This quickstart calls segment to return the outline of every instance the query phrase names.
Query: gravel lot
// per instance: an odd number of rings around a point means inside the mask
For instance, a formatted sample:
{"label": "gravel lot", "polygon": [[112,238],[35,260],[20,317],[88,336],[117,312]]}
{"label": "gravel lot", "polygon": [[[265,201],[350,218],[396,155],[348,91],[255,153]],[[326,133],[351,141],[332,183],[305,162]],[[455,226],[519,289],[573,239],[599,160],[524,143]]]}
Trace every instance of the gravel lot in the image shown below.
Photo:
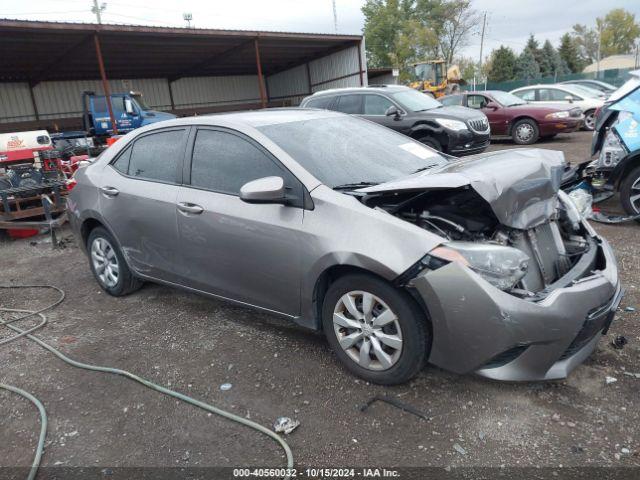
{"label": "gravel lot", "polygon": [[[565,381],[538,383],[499,383],[472,376],[457,376],[429,366],[410,384],[391,388],[369,385],[348,374],[337,362],[322,337],[269,316],[157,285],[148,285],[129,297],[117,299],[106,296],[92,279],[85,256],[72,244],[61,250],[53,250],[43,237],[0,244],[2,283],[53,284],[65,290],[69,298],[49,315],[49,324],[38,334],[77,360],[122,368],[269,426],[281,414],[299,419],[302,425],[288,437],[298,467],[358,466],[363,467],[439,467],[439,473],[470,471],[456,467],[525,467],[550,467],[535,471],[563,475],[568,467],[640,467],[640,377],[628,374],[639,373],[640,331],[638,326],[639,224],[612,226],[594,225],[614,245],[627,294],[607,337],[602,339],[596,352]],[[0,347],[0,381],[21,387],[44,402],[50,420],[43,466],[98,467],[99,476],[109,476],[113,467],[283,466],[283,454],[273,442],[253,431],[151,391],[123,378],[71,368],[28,340],[20,340]],[[30,403],[0,390],[0,467],[30,466],[39,428],[37,413]],[[586,160],[591,135],[582,131],[541,143],[538,147],[563,150],[572,162]],[[28,308],[48,303],[55,296],[40,291],[2,292],[1,305]],[[375,403],[363,414],[358,408],[377,393],[394,396],[426,414],[428,421],[382,403]],[[609,344],[617,335],[625,335],[629,343],[619,351]],[[640,470],[624,468],[615,471],[630,478]],[[513,143],[497,142],[490,149],[514,148]],[[56,470],[43,470],[40,478],[49,478]],[[232,383],[230,391],[220,391],[220,384]],[[608,376],[618,379],[607,385]],[[616,210],[615,201],[606,208]]]}

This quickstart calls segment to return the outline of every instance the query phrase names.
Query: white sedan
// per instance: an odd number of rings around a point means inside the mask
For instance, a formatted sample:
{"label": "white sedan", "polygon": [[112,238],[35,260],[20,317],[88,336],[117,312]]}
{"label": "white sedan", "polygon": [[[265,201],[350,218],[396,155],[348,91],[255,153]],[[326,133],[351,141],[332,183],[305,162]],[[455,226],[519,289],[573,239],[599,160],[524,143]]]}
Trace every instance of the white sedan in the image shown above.
{"label": "white sedan", "polygon": [[604,99],[591,92],[587,89],[574,85],[556,84],[545,84],[543,85],[533,85],[519,88],[509,92],[530,103],[551,104],[565,104],[570,103],[580,108],[583,112],[585,117],[584,124],[585,129],[589,130],[593,130],[595,125],[595,114],[596,110],[604,105]]}

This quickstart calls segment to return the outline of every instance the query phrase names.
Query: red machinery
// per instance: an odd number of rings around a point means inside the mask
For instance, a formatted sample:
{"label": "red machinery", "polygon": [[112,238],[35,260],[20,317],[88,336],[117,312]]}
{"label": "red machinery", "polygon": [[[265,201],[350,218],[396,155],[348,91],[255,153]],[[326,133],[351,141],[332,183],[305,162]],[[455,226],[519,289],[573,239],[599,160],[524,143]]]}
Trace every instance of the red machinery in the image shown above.
{"label": "red machinery", "polygon": [[77,159],[62,160],[59,152],[54,149],[48,131],[35,131],[0,134],[0,229],[8,229],[15,236],[25,236],[17,234],[16,230],[25,230],[37,233],[41,227],[49,227],[53,235],[54,229],[66,221],[65,207],[63,199],[67,192],[67,179],[77,167]]}

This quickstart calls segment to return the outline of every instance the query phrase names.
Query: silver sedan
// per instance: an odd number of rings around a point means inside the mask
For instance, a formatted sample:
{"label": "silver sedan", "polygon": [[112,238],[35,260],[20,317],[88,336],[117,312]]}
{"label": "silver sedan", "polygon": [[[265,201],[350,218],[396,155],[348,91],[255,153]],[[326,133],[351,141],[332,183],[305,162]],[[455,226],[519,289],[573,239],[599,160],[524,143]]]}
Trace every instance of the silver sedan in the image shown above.
{"label": "silver sedan", "polygon": [[473,372],[500,380],[532,380],[564,377],[593,351],[600,335],[607,330],[621,296],[615,259],[605,239],[598,237],[559,188],[564,162],[560,152],[524,149],[482,154],[462,160],[446,157],[412,139],[366,121],[334,112],[299,109],[280,109],[171,120],[144,127],[127,134],[90,165],[79,170],[68,202],[71,222],[99,285],[112,296],[128,295],[150,280],[284,316],[305,327],[323,331],[339,359],[354,373],[370,381],[385,384],[406,382],[428,362],[457,373]]}

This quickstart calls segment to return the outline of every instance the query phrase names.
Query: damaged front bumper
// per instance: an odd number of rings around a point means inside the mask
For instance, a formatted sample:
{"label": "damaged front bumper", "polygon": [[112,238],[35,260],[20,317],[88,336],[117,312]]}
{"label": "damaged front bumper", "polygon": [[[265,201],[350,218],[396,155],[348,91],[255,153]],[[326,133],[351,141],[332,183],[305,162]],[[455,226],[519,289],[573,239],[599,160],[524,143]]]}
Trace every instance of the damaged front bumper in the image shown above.
{"label": "damaged front bumper", "polygon": [[575,277],[564,286],[551,289],[542,297],[526,299],[498,290],[470,269],[454,262],[434,270],[425,270],[410,282],[426,305],[432,325],[433,342],[429,361],[439,367],[457,373],[475,372],[491,379],[518,381],[546,380],[564,378],[590,355],[595,348],[600,334],[606,332],[621,299],[622,295],[615,258],[606,240],[593,236],[597,251],[597,265],[592,264],[584,267],[584,272],[571,272]]}

